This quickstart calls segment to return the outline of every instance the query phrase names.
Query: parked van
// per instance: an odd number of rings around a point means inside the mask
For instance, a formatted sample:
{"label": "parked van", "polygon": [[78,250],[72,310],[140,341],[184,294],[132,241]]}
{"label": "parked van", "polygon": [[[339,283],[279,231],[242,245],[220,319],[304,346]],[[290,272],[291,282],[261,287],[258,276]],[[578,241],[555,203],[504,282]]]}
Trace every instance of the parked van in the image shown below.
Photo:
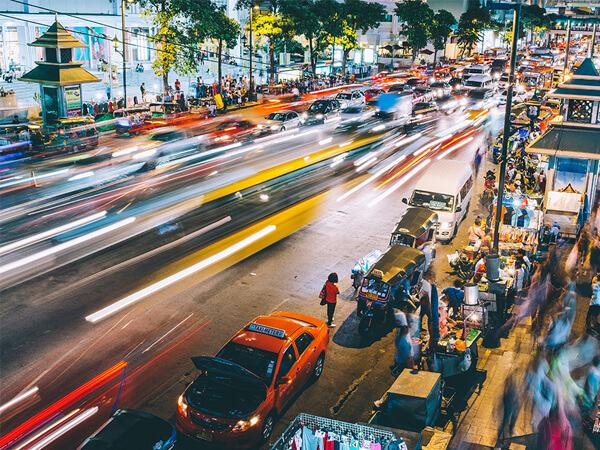
{"label": "parked van", "polygon": [[464,84],[464,88],[474,88],[478,89],[483,88],[492,88],[493,78],[489,75],[474,75],[469,78]]}
{"label": "parked van", "polygon": [[409,199],[402,200],[411,206],[428,208],[438,213],[439,223],[436,233],[436,240],[448,242],[454,237],[460,223],[465,217],[472,195],[474,180],[473,172],[470,164],[465,162],[450,160],[442,160],[434,162],[417,182]]}

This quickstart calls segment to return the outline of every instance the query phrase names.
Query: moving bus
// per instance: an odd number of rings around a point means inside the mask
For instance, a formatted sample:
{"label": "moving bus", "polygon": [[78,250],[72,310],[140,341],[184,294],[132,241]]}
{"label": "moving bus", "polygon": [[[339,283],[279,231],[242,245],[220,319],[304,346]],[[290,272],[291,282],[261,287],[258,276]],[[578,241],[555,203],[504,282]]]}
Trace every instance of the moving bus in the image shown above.
{"label": "moving bus", "polygon": [[490,59],[507,58],[508,53],[506,48],[492,48],[490,49],[489,49],[484,52],[484,56],[486,59]]}
{"label": "moving bus", "polygon": [[552,67],[538,67],[532,68],[525,69],[520,73],[521,75],[520,83],[526,86],[526,88],[543,89],[547,89],[551,88],[553,80],[554,71]]}

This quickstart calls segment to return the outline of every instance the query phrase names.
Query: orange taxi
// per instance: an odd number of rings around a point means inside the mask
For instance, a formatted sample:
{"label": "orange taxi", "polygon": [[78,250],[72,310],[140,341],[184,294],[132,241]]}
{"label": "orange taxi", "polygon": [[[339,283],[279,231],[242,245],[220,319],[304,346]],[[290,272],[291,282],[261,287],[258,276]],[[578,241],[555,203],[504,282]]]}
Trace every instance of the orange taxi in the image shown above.
{"label": "orange taxi", "polygon": [[329,339],[329,328],[320,320],[300,314],[279,311],[267,316],[258,317],[241,330],[214,357],[196,357],[191,359],[200,373],[178,399],[178,410],[176,416],[176,429],[184,435],[199,440],[211,446],[230,448],[249,448],[267,440],[271,435],[275,421],[285,407],[307,382],[318,379],[322,372]]}

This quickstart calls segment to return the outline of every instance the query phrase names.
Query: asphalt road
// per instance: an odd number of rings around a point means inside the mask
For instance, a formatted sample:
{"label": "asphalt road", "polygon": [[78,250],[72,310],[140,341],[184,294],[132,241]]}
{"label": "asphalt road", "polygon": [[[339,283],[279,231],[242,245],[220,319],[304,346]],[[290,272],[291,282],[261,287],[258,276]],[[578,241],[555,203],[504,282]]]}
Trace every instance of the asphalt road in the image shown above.
{"label": "asphalt road", "polygon": [[[332,190],[314,189],[323,184],[323,179],[300,185],[303,196],[290,203],[296,205],[270,216],[249,216],[245,227],[207,246],[194,246],[193,242],[181,241],[177,251],[156,252],[149,260],[130,263],[135,245],[129,243],[73,264],[4,294],[0,311],[5,319],[3,325],[1,377],[8,389],[3,389],[0,404],[33,386],[40,386],[39,395],[4,417],[4,427],[10,429],[65,398],[67,392],[77,392],[77,396],[68,397],[72,405],[96,404],[102,407],[93,418],[69,434],[56,448],[72,448],[108,417],[118,395],[118,407],[141,408],[173,422],[177,398],[196,373],[189,357],[200,355],[214,355],[233,334],[256,316],[279,310],[288,310],[326,318],[317,296],[324,279],[332,270],[340,274],[340,287],[343,293],[336,312],[336,327],[331,341],[323,375],[317,383],[307,388],[286,411],[273,433],[276,437],[300,411],[353,422],[367,419],[373,402],[383,394],[392,382],[389,366],[393,358],[392,332],[386,329],[366,339],[359,338],[349,275],[355,262],[374,248],[385,249],[393,226],[405,208],[401,200],[409,191],[417,176],[389,194],[384,201],[373,203],[383,190],[373,190],[387,173],[354,192],[350,190],[366,179],[362,175],[351,181],[344,178],[326,186]],[[137,303],[95,323],[85,319],[94,312],[137,289],[154,283],[223,251],[236,243],[255,235],[270,226],[277,227],[261,241],[217,261],[203,270],[153,293]],[[127,370],[99,378],[85,392],[76,389],[121,361],[127,362]],[[471,145],[446,156],[469,161],[480,135]],[[190,231],[183,227],[172,232],[182,239]],[[443,118],[438,129],[449,128],[452,119]],[[224,216],[219,213],[204,222],[210,224]],[[419,147],[418,142],[406,147],[412,152]],[[232,204],[233,211],[250,208],[247,203],[241,209]],[[142,240],[135,242],[145,249],[148,243]],[[118,385],[121,380],[125,380],[119,393]],[[204,225],[195,224],[196,231]]]}

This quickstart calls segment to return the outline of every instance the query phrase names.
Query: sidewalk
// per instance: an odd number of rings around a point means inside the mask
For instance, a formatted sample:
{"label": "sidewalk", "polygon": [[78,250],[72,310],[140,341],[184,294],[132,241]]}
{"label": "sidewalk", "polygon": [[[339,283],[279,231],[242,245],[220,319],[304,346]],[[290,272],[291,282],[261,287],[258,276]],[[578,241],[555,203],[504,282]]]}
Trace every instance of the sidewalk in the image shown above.
{"label": "sidewalk", "polygon": [[[486,372],[486,377],[480,388],[474,391],[463,406],[458,419],[457,431],[450,444],[450,449],[462,450],[469,449],[494,449],[497,442],[498,427],[502,416],[502,393],[508,376],[525,369],[533,357],[535,350],[531,333],[531,323],[529,320],[512,329],[507,339],[501,339],[499,349],[486,349],[479,341],[479,357],[477,369]],[[450,269],[445,255],[466,244],[467,230],[477,215],[483,216],[484,211],[480,206],[479,196],[483,188],[482,175],[487,170],[500,168],[485,160],[479,171],[469,213],[459,228],[457,236],[449,246],[438,246],[436,277],[438,286],[449,286],[455,277],[449,275]],[[531,413],[530,405],[525,405],[521,410],[516,426],[516,432],[511,444],[510,449],[536,449],[537,430],[532,430],[530,425]],[[589,300],[589,278],[578,283],[577,313],[570,339],[572,341],[586,335],[585,322]],[[579,424],[572,423],[573,433],[573,449],[591,450],[600,448],[600,436],[594,436],[590,439],[581,428]],[[573,378],[577,380],[580,375],[579,370]]]}

